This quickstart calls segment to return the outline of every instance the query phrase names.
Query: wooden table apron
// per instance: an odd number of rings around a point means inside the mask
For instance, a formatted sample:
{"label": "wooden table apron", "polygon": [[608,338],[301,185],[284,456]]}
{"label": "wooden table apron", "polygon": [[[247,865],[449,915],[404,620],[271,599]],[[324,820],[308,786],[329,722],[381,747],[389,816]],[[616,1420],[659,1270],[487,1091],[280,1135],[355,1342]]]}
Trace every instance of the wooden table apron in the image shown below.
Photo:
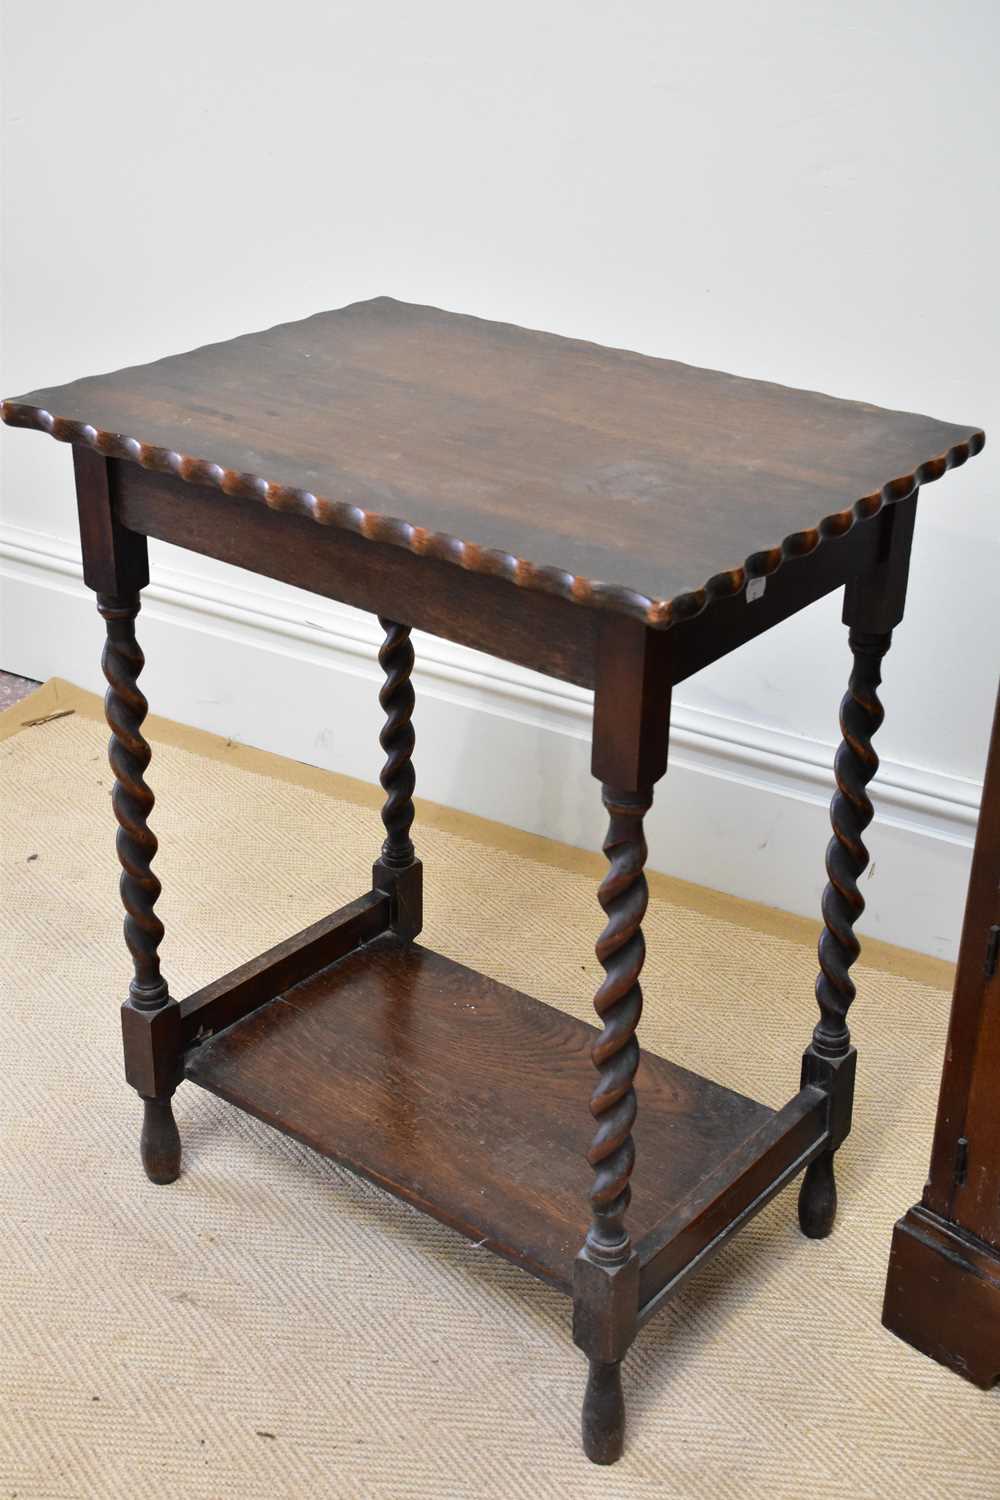
{"label": "wooden table apron", "polygon": [[[185,1077],[353,1168],[571,1296],[574,1338],[590,1363],[583,1409],[583,1448],[594,1462],[613,1463],[624,1445],[620,1364],[637,1331],[693,1272],[779,1190],[802,1173],[798,1219],[807,1236],[828,1235],[836,1212],[834,1155],[850,1130],[856,1058],[847,1023],[864,870],[881,663],[903,611],[918,489],[982,448],[982,432],[378,298],[263,333],[4,402],[3,419],[72,443],[86,580],[106,621],[105,668],[125,930],[135,972],[122,1010],[127,1078],[144,1100],[141,1158],[153,1182],[172,1182],[181,1168],[171,1097]],[[178,1002],[162,974],[145,719],[136,628],[150,536],[376,613],[381,620],[383,842],[368,890],[347,906]],[[646,849],[642,823],[667,764],[672,687],[833,590],[842,589],[853,663],[841,710],[816,994],[820,1012],[792,1099],[776,1111],[639,1049]],[[596,1029],[419,945],[422,869],[414,847],[413,627],[594,690],[592,765],[608,814]]]}

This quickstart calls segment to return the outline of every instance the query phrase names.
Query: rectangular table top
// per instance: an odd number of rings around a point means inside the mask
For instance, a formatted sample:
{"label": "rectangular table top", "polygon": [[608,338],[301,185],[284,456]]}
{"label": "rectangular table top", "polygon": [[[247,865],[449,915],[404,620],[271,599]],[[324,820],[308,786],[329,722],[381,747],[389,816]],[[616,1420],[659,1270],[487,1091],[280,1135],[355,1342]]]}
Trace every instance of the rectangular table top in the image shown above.
{"label": "rectangular table top", "polygon": [[667,626],[698,612],[709,599],[737,593],[751,576],[768,575],[787,557],[803,556],[980,451],[985,438],[975,429],[381,297],[144,365],[34,392],[3,402],[3,420],[229,493],[530,587]]}

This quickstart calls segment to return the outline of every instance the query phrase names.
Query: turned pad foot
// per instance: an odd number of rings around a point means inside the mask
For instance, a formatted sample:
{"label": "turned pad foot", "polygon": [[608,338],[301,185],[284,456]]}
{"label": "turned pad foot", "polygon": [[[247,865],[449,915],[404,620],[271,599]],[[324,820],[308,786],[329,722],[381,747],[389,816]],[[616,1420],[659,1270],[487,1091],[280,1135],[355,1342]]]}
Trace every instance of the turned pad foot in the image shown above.
{"label": "turned pad foot", "polygon": [[180,1174],[181,1144],[170,1099],[143,1098],[143,1121],[140,1140],[140,1150],[143,1167],[149,1180],[156,1184],[164,1185],[175,1181]]}
{"label": "turned pad foot", "polygon": [[614,1464],[622,1455],[624,1446],[625,1411],[619,1362],[608,1363],[591,1360],[582,1413],[582,1437],[584,1453],[592,1462],[602,1465]]}
{"label": "turned pad foot", "polygon": [[837,1194],[834,1170],[834,1153],[826,1150],[807,1166],[798,1201],[799,1226],[805,1236],[815,1239],[826,1238],[832,1232],[837,1210]]}

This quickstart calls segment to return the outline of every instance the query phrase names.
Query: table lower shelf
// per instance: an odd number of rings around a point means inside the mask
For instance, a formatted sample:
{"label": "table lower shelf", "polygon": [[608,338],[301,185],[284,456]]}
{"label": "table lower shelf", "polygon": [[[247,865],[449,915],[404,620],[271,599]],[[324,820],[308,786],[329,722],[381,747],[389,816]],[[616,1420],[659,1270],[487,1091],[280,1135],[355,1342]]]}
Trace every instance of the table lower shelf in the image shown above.
{"label": "table lower shelf", "polygon": [[[589,1054],[594,1028],[418,945],[386,933],[296,984],[187,1053],[186,1076],[202,1087],[365,1176],[565,1292],[571,1291],[573,1262],[587,1228],[591,1171],[584,1157],[594,1128],[588,1105],[595,1078]],[[777,1172],[822,1140],[821,1096],[808,1089],[780,1113],[652,1055],[645,1054],[636,1080],[640,1101],[629,1225],[645,1269],[641,1300],[648,1300],[771,1182]]]}

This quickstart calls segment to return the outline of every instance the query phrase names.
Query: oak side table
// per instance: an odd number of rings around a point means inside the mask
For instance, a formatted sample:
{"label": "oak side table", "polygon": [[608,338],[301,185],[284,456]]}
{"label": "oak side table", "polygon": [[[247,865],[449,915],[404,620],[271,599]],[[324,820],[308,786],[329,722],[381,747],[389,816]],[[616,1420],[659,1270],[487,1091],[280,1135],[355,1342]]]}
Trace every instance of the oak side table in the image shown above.
{"label": "oak side table", "polygon": [[[381,298],[141,366],[6,401],[3,420],[72,444],[86,579],[107,625],[106,671],[125,935],[135,968],[123,1012],[126,1077],[144,1101],[141,1159],[153,1183],[173,1181],[181,1158],[170,1098],[184,1077],[363,1174],[572,1297],[574,1340],[590,1361],[583,1411],[583,1448],[599,1464],[620,1456],[625,1422],[619,1365],[637,1331],[721,1244],[803,1170],[798,1216],[807,1236],[826,1236],[835,1216],[834,1154],[849,1131],[855,1060],[847,1023],[866,848],[881,662],[902,614],[918,489],[981,450],[982,431]],[[384,839],[369,893],[185,999],[171,998],[160,970],[147,746],[135,627],[151,536],[377,613],[382,625]],[[821,1015],[803,1059],[800,1090],[777,1112],[638,1048],[646,886],[643,818],[666,766],[672,686],[824,595],[842,587],[853,665],[841,717],[816,994]],[[413,626],[594,690],[592,765],[608,814],[596,1030],[419,945],[422,875],[413,847]]]}
{"label": "oak side table", "polygon": [[998,694],[968,893],[928,1181],[921,1200],[894,1227],[882,1322],[899,1336],[984,1389],[1000,1380],[1000,1047],[1000,698]]}

